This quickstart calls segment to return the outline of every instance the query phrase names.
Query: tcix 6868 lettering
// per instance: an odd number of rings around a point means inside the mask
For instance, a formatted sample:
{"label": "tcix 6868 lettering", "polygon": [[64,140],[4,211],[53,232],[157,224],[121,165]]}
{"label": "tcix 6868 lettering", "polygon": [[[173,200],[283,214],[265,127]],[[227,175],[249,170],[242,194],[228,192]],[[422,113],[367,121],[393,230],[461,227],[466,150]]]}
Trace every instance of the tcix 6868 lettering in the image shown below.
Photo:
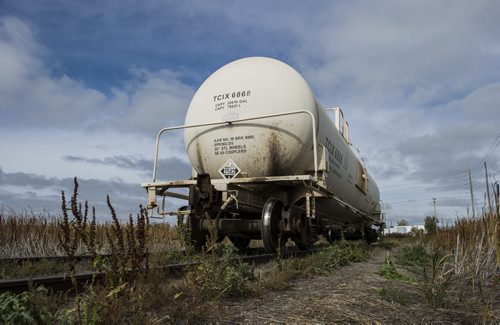
{"label": "tcix 6868 lettering", "polygon": [[225,100],[227,99],[243,97],[247,97],[251,95],[251,91],[249,90],[245,90],[247,91],[237,91],[230,93],[218,94],[220,95],[213,96],[214,102],[219,101]]}

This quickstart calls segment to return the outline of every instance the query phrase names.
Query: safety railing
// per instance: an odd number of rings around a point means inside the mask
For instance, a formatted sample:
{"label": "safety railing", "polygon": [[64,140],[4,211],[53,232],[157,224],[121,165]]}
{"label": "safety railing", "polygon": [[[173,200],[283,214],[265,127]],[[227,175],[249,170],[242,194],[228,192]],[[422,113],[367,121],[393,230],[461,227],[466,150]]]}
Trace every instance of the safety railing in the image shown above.
{"label": "safety railing", "polygon": [[182,129],[194,128],[211,126],[224,125],[229,125],[236,124],[241,122],[264,119],[268,118],[291,115],[300,114],[306,114],[310,116],[311,121],[313,136],[313,144],[314,148],[313,152],[314,166],[314,176],[317,180],[318,165],[317,148],[317,139],[316,122],[314,114],[310,111],[306,110],[297,110],[295,111],[291,111],[279,113],[265,115],[254,117],[238,119],[229,121],[205,123],[170,127],[164,128],[159,131],[156,139],[155,154],[153,172],[153,177],[152,182],[156,182],[157,170],[157,166],[159,146],[161,136],[164,132]]}

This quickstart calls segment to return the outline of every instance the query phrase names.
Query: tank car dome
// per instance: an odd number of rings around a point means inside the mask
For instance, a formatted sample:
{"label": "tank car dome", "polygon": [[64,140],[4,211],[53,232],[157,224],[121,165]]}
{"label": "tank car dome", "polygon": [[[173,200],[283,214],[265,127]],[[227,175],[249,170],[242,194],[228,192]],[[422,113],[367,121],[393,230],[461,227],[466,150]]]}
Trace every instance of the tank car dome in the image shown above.
{"label": "tank car dome", "polygon": [[[306,154],[312,152],[312,129],[310,116],[303,114],[298,114],[232,124],[185,129],[185,146],[194,169],[199,173],[209,173],[212,178],[221,178],[220,170],[230,159],[241,171],[242,175],[247,177],[268,176],[302,173],[310,167],[310,156]],[[192,99],[186,117],[185,124],[189,125],[213,122],[229,121],[297,110],[308,110],[317,117],[318,105],[308,84],[296,70],[281,61],[264,57],[249,57],[232,62],[215,71],[199,88]]]}

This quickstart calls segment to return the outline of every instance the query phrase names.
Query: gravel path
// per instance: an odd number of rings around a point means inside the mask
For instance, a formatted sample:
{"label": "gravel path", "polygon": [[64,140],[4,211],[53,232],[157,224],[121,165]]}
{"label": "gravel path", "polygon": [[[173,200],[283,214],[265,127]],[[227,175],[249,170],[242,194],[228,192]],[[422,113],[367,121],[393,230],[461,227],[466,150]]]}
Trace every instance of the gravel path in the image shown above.
{"label": "gravel path", "polygon": [[[386,255],[395,253],[377,248],[370,259],[365,262],[355,263],[337,270],[328,276],[316,276],[294,281],[290,289],[283,291],[265,291],[257,297],[235,300],[224,300],[217,318],[210,321],[225,323],[324,323],[328,322],[397,323],[475,323],[475,321],[456,311],[441,309],[434,310],[429,308],[420,294],[416,285],[405,282],[387,280],[378,273],[382,266]],[[382,287],[402,294],[409,299],[406,304],[402,305],[396,302],[382,299],[380,292]]]}

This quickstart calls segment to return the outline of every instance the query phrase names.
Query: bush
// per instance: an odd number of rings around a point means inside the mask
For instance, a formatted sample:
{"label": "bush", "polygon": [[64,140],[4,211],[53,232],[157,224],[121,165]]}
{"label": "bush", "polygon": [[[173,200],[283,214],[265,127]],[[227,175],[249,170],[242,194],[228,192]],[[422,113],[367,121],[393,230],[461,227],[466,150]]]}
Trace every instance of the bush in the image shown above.
{"label": "bush", "polygon": [[187,278],[191,285],[198,288],[202,295],[211,298],[218,298],[228,296],[236,296],[244,294],[248,289],[249,281],[253,276],[253,272],[248,264],[243,263],[237,258],[236,249],[232,246],[228,245],[223,247],[223,254],[220,259],[215,253],[209,253],[205,256],[200,257],[205,259],[199,264],[195,265],[187,274]]}
{"label": "bush", "polygon": [[55,302],[53,297],[48,297],[48,290],[43,287],[37,287],[36,289],[18,294],[14,294],[10,292],[6,292],[0,295],[0,324],[22,324],[45,323],[53,323],[55,320],[55,312],[57,309],[57,298]]}
{"label": "bush", "polygon": [[320,269],[321,273],[325,272],[329,272],[342,266],[347,265],[351,262],[358,262],[366,260],[368,256],[366,247],[362,243],[356,242],[356,243],[345,241],[347,240],[341,240],[336,244],[328,247],[317,254],[316,255],[315,259],[317,259],[317,265],[316,267]]}
{"label": "bush", "polygon": [[424,225],[425,229],[427,234],[430,235],[436,234],[437,233],[438,225],[439,221],[437,217],[433,216],[428,216],[425,218]]}
{"label": "bush", "polygon": [[416,267],[421,269],[429,264],[429,256],[426,251],[424,247],[420,244],[417,245],[403,248],[402,253],[398,255],[397,260],[398,264],[411,267]]}

